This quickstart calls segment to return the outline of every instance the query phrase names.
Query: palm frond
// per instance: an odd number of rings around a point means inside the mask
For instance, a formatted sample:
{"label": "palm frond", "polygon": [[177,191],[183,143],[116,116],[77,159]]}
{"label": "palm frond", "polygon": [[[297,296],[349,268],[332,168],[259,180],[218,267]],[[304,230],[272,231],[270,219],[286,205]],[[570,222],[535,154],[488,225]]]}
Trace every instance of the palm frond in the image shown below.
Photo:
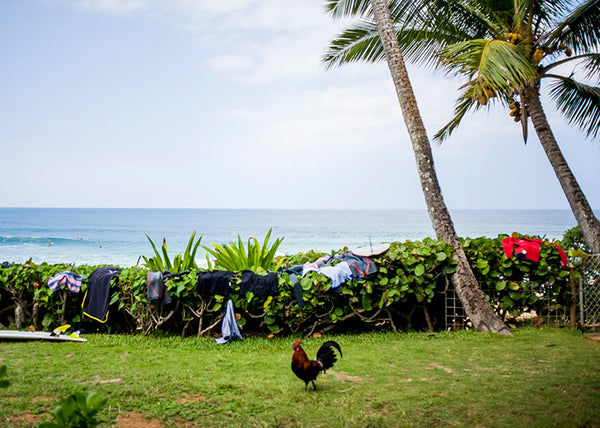
{"label": "palm frond", "polygon": [[439,54],[441,65],[451,74],[458,74],[477,75],[480,82],[488,86],[495,91],[508,91],[512,88],[516,88],[535,81],[537,75],[536,70],[521,48],[517,46],[502,40],[488,40],[478,39],[452,45],[442,50]]}
{"label": "palm frond", "polygon": [[590,53],[588,54],[582,55],[582,60],[581,62],[586,73],[586,79],[598,82],[600,81],[600,53]]}
{"label": "palm frond", "polygon": [[561,42],[567,45],[575,52],[586,52],[596,49],[600,46],[600,15],[600,0],[588,0],[573,10],[556,24],[551,34],[548,39],[550,43]]}
{"label": "palm frond", "polygon": [[600,83],[600,53],[588,53],[575,56],[568,57],[552,63],[540,69],[541,70],[540,75],[544,77],[562,78],[554,74],[550,74],[549,71],[567,65],[565,64],[573,63],[573,70],[577,67],[581,67],[585,75],[585,79]]}
{"label": "palm frond", "polygon": [[322,60],[328,68],[346,63],[359,62],[357,61],[374,62],[381,61],[384,57],[383,48],[380,41],[376,26],[368,22],[362,22],[353,27],[346,30],[331,41],[328,49],[325,53]]}
{"label": "palm frond", "polygon": [[466,39],[471,39],[484,38],[486,34],[493,37],[503,34],[503,21],[499,20],[497,14],[491,13],[488,9],[486,2],[474,1],[452,0],[424,0],[428,3],[428,7],[424,9],[429,15],[435,26],[447,33],[463,34]]}
{"label": "palm frond", "polygon": [[435,67],[439,67],[437,58],[437,54],[441,49],[465,39],[461,37],[456,37],[451,34],[444,34],[440,33],[433,35],[430,31],[413,29],[404,29],[397,32],[398,40],[404,59],[408,62]]}
{"label": "palm frond", "polygon": [[370,10],[370,0],[326,0],[325,5],[326,11],[334,18],[365,16],[369,14]]}
{"label": "palm frond", "polygon": [[510,17],[510,21],[504,24],[505,28],[510,28],[512,27],[516,30],[522,33],[527,33],[532,23],[531,18],[532,20],[532,7],[535,2],[528,0],[515,0],[513,3],[513,9],[512,14]]}
{"label": "palm frond", "polygon": [[587,137],[596,138],[598,137],[600,125],[600,87],[587,85],[569,78],[562,78],[555,81],[550,87],[550,95],[556,103],[558,108],[565,117],[569,123],[582,129],[586,132]]}
{"label": "palm frond", "polygon": [[[384,52],[375,23],[364,21],[346,30],[331,41],[329,46],[322,59],[328,68],[354,62],[364,62],[373,63],[385,60]],[[436,53],[441,49],[449,45],[465,40],[469,36],[450,31],[445,34],[438,30],[435,34],[428,30],[421,30],[413,28],[403,28],[396,31],[398,41],[406,61],[431,66],[436,66]]]}
{"label": "palm frond", "polygon": [[435,134],[433,138],[441,143],[447,139],[451,134],[460,124],[465,115],[470,111],[468,110],[477,109],[478,105],[474,99],[470,96],[465,93],[458,101],[454,111],[455,115],[450,122],[449,122]]}

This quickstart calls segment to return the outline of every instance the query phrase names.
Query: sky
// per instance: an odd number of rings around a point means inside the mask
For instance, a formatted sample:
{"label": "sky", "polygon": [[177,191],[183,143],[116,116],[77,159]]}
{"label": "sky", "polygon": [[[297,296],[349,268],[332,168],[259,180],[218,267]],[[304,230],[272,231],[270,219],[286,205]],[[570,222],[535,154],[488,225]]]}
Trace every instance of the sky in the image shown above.
{"label": "sky", "polygon": [[[332,20],[324,11],[325,0],[26,0],[1,0],[0,5],[0,154],[1,207],[239,208],[378,209],[425,209],[411,145],[386,64],[353,64],[327,70],[321,59],[329,43],[349,22]],[[437,173],[449,209],[566,209],[570,208],[532,128],[526,146],[522,140],[520,127],[499,107],[469,115],[446,143],[432,143]],[[570,128],[545,97],[545,110],[564,155],[594,210],[600,208],[600,142],[588,140],[582,132]],[[460,81],[416,66],[409,66],[409,74],[429,137],[450,120]]]}

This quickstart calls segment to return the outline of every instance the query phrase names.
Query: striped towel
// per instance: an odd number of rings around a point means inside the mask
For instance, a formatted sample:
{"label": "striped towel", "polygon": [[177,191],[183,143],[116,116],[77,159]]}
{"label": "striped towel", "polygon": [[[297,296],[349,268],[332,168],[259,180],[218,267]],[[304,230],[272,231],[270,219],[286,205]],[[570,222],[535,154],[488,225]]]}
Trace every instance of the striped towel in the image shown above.
{"label": "striped towel", "polygon": [[64,271],[55,275],[48,280],[48,284],[49,288],[55,291],[66,285],[70,291],[76,293],[80,292],[83,276],[70,271]]}

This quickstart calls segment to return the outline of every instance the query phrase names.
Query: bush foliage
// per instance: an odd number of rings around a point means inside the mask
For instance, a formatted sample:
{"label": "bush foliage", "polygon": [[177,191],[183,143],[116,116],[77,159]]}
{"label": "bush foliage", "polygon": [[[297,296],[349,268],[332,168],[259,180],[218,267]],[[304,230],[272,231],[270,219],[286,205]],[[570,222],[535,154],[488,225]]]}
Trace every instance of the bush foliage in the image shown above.
{"label": "bush foliage", "polygon": [[[284,269],[322,257],[322,253],[310,252],[274,258],[272,266],[279,266],[279,295],[258,297],[250,293],[240,295],[241,273],[232,276],[229,296],[203,296],[197,290],[197,269],[168,279],[164,282],[173,301],[165,305],[147,300],[147,266],[127,267],[112,281],[109,320],[104,325],[83,317],[81,308],[89,274],[99,266],[55,264],[16,264],[0,269],[0,325],[24,328],[31,326],[38,330],[50,330],[59,325],[68,323],[89,332],[151,333],[156,332],[186,336],[211,334],[218,335],[227,299],[232,299],[244,333],[271,334],[308,334],[330,330],[423,329],[444,329],[444,293],[451,284],[450,277],[455,271],[453,249],[440,240],[427,238],[421,241],[394,242],[386,253],[372,258],[379,271],[367,278],[353,280],[332,291],[330,278],[312,271],[299,279],[304,305],[299,305],[293,292],[294,284]],[[494,238],[463,239],[463,245],[476,275],[493,306],[502,316],[515,315],[530,309],[539,310],[542,302],[550,298],[558,304],[570,303],[569,270],[561,268],[558,250],[548,242],[542,244],[540,261],[536,264],[506,257],[500,244],[506,234]],[[64,270],[74,271],[84,276],[81,293],[75,294],[63,289],[54,292],[47,287],[47,279]],[[255,245],[262,252],[267,250],[267,242],[262,247]],[[193,236],[189,246],[194,253]],[[261,268],[258,273],[266,274]]]}

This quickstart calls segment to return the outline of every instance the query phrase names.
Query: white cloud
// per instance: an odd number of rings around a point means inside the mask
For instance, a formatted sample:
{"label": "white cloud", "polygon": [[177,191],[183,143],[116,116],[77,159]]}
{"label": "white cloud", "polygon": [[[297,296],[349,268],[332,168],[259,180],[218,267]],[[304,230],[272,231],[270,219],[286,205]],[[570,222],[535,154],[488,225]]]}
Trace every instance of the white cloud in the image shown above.
{"label": "white cloud", "polygon": [[181,21],[186,20],[188,25],[197,25],[196,29],[201,31],[210,28],[218,30],[233,30],[237,31],[256,30],[263,32],[292,32],[313,27],[315,23],[314,18],[315,14],[323,15],[323,9],[321,0],[305,0],[301,1],[289,0],[238,0],[232,1],[194,0],[153,1],[153,7],[161,13],[166,14],[176,13]]}
{"label": "white cloud", "polygon": [[[1,107],[10,115],[0,134],[3,143],[17,160],[35,153],[30,166],[1,171],[3,181],[16,184],[20,195],[8,194],[12,205],[46,205],[55,200],[72,205],[147,206],[150,202],[177,206],[269,206],[354,207],[357,201],[336,192],[307,192],[304,199],[272,199],[272,195],[289,195],[345,180],[361,194],[361,207],[422,207],[422,197],[411,146],[387,65],[354,64],[327,71],[319,59],[341,24],[323,14],[323,0],[235,0],[230,2],[199,0],[47,0],[46,5],[55,20],[40,21],[40,34],[54,35],[58,27],[73,51],[82,51],[101,39],[104,49],[95,51],[95,63],[112,64],[102,74],[76,73],[77,86],[64,77],[66,91],[45,91],[56,79],[39,80],[35,108],[15,108],[25,98],[20,94],[3,98]],[[432,145],[447,203],[455,207],[521,206],[563,206],[564,198],[554,184],[546,194],[521,186],[515,171],[528,173],[532,183],[557,182],[543,157],[537,155],[539,145],[532,132],[528,146],[524,149],[519,130],[501,108],[469,114],[461,126],[443,146]],[[429,137],[451,119],[459,82],[417,68],[408,69]],[[590,188],[592,206],[598,198],[600,150],[590,150],[592,143],[576,138],[550,108],[546,109],[564,145],[574,147],[570,159],[585,189]],[[28,65],[32,47],[51,52],[45,42],[48,37],[20,47],[14,81],[4,79],[11,87],[28,88],[48,71]],[[47,174],[40,181],[39,174],[47,164],[64,162],[67,158],[87,168],[77,179],[77,190],[65,200],[66,180]],[[86,70],[80,56],[51,56],[45,66],[59,77],[71,68]],[[90,22],[89,31],[73,24],[72,13],[64,14],[65,3]],[[94,32],[112,26],[118,30],[118,38]],[[105,201],[105,189],[121,190]],[[157,194],[169,195],[169,201],[154,202]],[[140,44],[140,38],[151,33],[152,43]],[[26,23],[31,14],[23,13],[19,18]],[[105,182],[90,176],[93,172],[97,178],[106,173]],[[94,167],[86,167],[92,158]]]}
{"label": "white cloud", "polygon": [[123,14],[146,9],[148,6],[148,0],[77,0],[75,4],[77,7],[86,10],[96,12],[106,12],[118,14]]}
{"label": "white cloud", "polygon": [[372,147],[385,145],[405,137],[404,125],[401,119],[400,110],[394,97],[390,81],[380,79],[353,85],[341,86],[330,86],[323,89],[309,89],[302,93],[271,94],[268,99],[257,105],[216,112],[219,117],[228,118],[253,124],[252,136],[247,136],[250,145],[274,147],[301,147],[313,150],[317,148],[336,147],[367,143]]}
{"label": "white cloud", "polygon": [[95,12],[126,13],[141,12],[168,21],[189,31],[210,56],[206,63],[215,70],[229,72],[228,77],[236,81],[251,83],[264,83],[276,79],[313,76],[323,71],[323,66],[320,61],[326,45],[341,24],[332,22],[324,12],[323,3],[319,0],[305,0],[300,2],[292,0],[238,0],[231,2],[192,0],[77,0],[76,7]]}
{"label": "white cloud", "polygon": [[238,55],[220,55],[207,60],[207,64],[213,69],[217,71],[236,71],[240,72],[249,68],[254,64],[254,61],[249,57]]}

